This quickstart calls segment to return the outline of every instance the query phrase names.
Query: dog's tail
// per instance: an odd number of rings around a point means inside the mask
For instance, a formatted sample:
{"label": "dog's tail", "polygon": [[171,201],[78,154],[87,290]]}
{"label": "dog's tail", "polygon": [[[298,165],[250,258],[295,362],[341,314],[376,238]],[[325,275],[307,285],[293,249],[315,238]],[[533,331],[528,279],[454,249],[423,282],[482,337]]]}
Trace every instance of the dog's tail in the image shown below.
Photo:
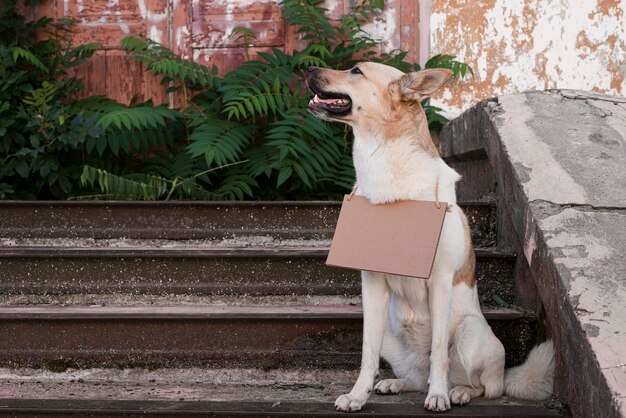
{"label": "dog's tail", "polygon": [[547,398],[552,394],[553,386],[555,363],[555,355],[553,341],[546,341],[532,349],[526,361],[522,365],[505,370],[504,385],[506,395],[521,399],[530,400],[543,400]]}

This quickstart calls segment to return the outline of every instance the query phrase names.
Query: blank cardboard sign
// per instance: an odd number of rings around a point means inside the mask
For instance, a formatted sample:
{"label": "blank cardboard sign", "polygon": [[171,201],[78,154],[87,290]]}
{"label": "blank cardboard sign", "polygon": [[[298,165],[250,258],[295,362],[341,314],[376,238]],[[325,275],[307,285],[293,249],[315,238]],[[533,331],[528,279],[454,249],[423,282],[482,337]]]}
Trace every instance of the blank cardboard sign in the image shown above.
{"label": "blank cardboard sign", "polygon": [[403,201],[387,204],[373,205],[365,198],[360,196],[346,197],[343,202],[326,264],[332,266],[402,275],[426,279],[430,277],[446,211],[446,203],[441,202],[439,209],[434,201]]}

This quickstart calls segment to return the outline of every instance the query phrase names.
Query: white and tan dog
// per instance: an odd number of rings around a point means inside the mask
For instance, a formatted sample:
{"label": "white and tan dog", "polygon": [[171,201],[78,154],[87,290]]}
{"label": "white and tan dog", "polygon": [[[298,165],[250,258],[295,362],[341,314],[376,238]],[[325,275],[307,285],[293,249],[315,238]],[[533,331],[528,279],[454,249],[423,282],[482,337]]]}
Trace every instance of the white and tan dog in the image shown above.
{"label": "white and tan dog", "polygon": [[[453,205],[446,216],[431,276],[428,280],[362,271],[362,298],[364,318],[363,350],[360,374],[351,392],[340,396],[334,404],[339,411],[356,411],[362,408],[373,389],[381,394],[423,390],[428,386],[424,407],[432,411],[446,411],[454,404],[465,404],[477,396],[498,397],[504,394],[524,399],[544,399],[551,395],[554,369],[554,350],[551,341],[534,348],[525,364],[504,372],[505,354],[503,346],[493,333],[481,311],[474,274],[475,257],[466,216],[456,203],[455,184],[461,177],[441,159],[429,133],[426,116],[420,102],[446,82],[453,73],[445,69],[431,69],[405,74],[395,68],[366,61],[345,72],[312,67],[307,70],[307,84],[315,96],[309,103],[309,111],[323,119],[346,123],[354,129],[353,157],[356,174],[357,193],[375,204],[406,200],[439,200]],[[381,355],[391,366],[397,378],[379,381],[374,387]]]}

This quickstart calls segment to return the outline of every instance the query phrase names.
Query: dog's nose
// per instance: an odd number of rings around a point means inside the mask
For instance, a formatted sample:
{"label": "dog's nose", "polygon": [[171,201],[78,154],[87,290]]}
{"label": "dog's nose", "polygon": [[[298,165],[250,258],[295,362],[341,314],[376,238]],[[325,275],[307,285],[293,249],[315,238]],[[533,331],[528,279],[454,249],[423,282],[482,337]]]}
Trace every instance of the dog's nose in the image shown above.
{"label": "dog's nose", "polygon": [[313,72],[319,68],[314,66],[309,66],[306,71],[308,75],[309,74]]}

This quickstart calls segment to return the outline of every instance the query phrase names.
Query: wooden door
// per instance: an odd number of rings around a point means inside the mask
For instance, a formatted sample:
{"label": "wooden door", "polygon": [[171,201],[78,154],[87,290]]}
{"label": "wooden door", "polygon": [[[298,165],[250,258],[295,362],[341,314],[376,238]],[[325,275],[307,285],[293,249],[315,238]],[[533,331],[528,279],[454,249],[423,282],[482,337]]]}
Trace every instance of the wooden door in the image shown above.
{"label": "wooden door", "polygon": [[[297,38],[294,28],[284,24],[277,0],[43,0],[40,5],[29,11],[34,17],[49,16],[75,19],[76,26],[72,37],[74,44],[96,42],[101,43],[101,49],[85,64],[77,69],[77,75],[85,79],[85,95],[104,95],[128,104],[133,98],[138,101],[152,99],[155,104],[169,102],[164,87],[120,48],[120,39],[132,34],[141,34],[166,46],[183,58],[190,59],[204,65],[217,65],[221,74],[233,69],[244,60],[244,49],[242,43],[229,36],[235,26],[246,26],[254,30],[258,38],[248,51],[252,60],[259,51],[266,51],[274,47],[290,52],[303,47],[302,41]],[[399,48],[410,51],[409,59],[419,61],[419,0],[387,0],[385,10],[381,17],[367,27],[380,42],[381,51]],[[326,0],[326,6],[333,17],[350,11],[356,0]]]}

